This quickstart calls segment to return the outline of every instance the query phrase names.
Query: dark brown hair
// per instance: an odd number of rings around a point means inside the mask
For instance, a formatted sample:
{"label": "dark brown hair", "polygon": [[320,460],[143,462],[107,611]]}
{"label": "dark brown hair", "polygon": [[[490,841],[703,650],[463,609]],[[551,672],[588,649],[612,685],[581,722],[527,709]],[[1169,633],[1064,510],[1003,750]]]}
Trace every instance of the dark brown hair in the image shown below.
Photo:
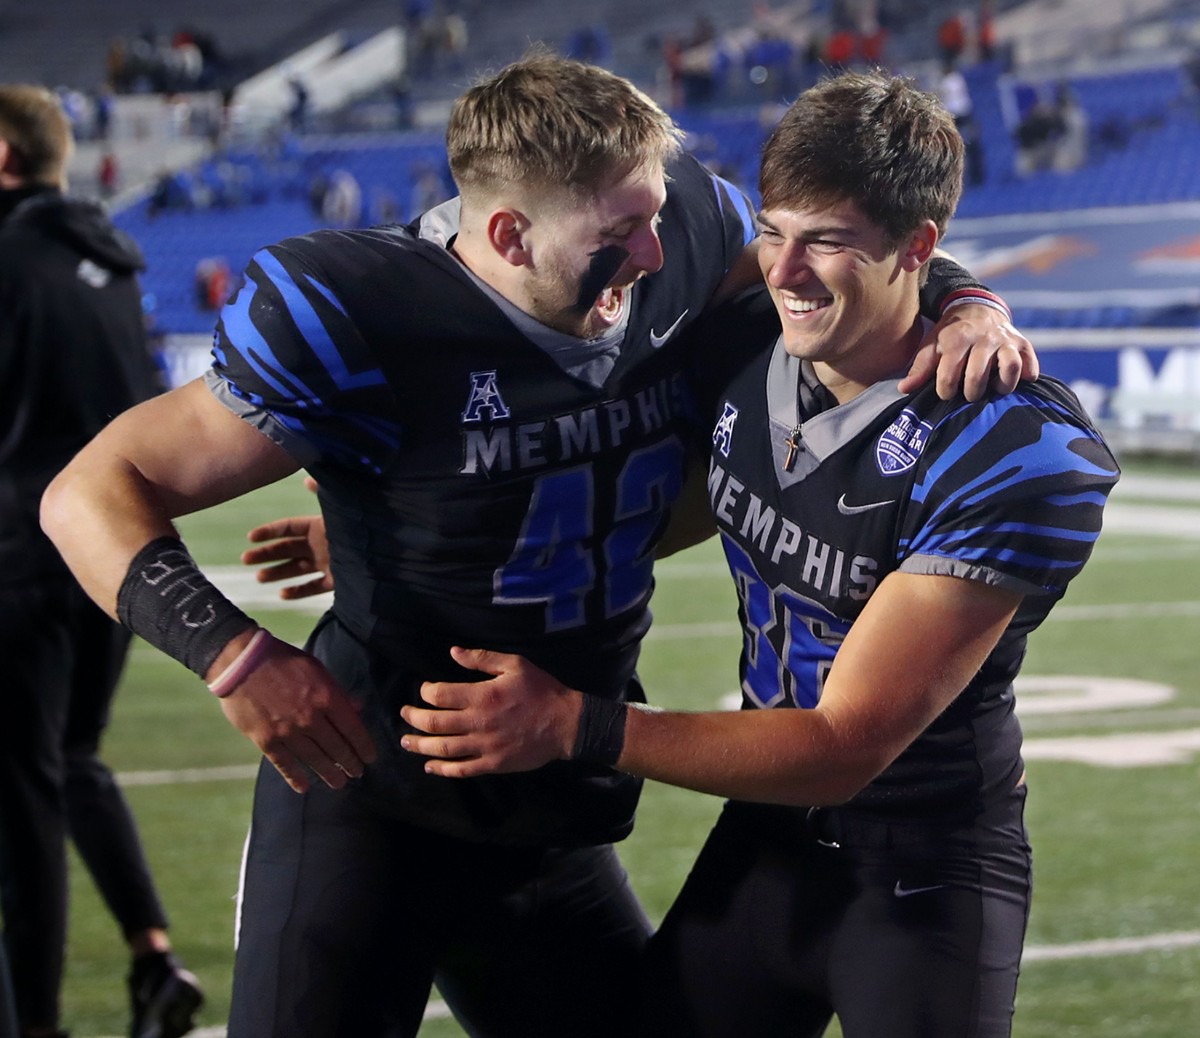
{"label": "dark brown hair", "polygon": [[763,209],[805,208],[845,200],[853,201],[869,219],[883,229],[887,246],[894,248],[926,220],[933,220],[943,235],[961,194],[964,146],[953,120],[935,95],[918,90],[911,81],[877,72],[840,74],[809,89],[791,105],[764,146],[759,181]]}

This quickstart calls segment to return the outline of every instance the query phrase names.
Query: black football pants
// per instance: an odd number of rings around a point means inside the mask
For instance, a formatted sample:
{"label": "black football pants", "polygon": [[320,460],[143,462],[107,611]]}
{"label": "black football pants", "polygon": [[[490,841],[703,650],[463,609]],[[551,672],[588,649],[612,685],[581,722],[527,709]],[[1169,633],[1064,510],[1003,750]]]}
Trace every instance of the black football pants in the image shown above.
{"label": "black football pants", "polygon": [[239,911],[238,938],[229,1038],[402,1038],[416,1034],[434,981],[468,1034],[490,1038],[614,1038],[624,1033],[638,957],[651,930],[611,846],[564,850],[506,848],[445,837],[372,812],[370,806],[316,784],[304,795],[296,795],[265,761],[258,780]]}
{"label": "black football pants", "polygon": [[131,636],[93,604],[73,580],[65,577],[17,587],[0,586],[0,827],[0,908],[19,1020],[25,1028],[57,1026],[67,924],[67,836],[71,838],[124,934],[166,925],[166,917],[152,882],[131,812],[113,776],[96,754]]}
{"label": "black football pants", "polygon": [[847,1038],[1008,1038],[1031,893],[1031,858],[1023,823],[1024,785],[972,823],[961,827],[857,824],[835,810],[806,820],[803,811],[746,804],[727,804],[680,894],[648,948],[641,1035],[645,1036],[815,1038],[823,1034],[835,1012]]}

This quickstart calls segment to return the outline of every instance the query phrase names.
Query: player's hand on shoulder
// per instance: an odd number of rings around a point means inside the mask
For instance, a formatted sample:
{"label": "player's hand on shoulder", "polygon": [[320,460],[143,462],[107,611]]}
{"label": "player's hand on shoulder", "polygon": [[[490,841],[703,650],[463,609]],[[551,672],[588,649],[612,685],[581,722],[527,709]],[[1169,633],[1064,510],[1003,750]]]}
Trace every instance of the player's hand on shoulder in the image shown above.
{"label": "player's hand on shoulder", "polygon": [[1003,395],[1013,391],[1021,379],[1035,380],[1039,374],[1039,363],[1031,342],[1015,328],[1004,312],[987,304],[971,303],[956,306],[947,311],[920,346],[907,375],[899,384],[900,392],[911,392],[936,375],[937,394],[944,399],[953,399],[960,391],[969,400],[979,400],[989,391]]}
{"label": "player's hand on shoulder", "polygon": [[401,745],[406,750],[428,757],[424,770],[443,777],[464,778],[483,774],[532,770],[552,761],[571,757],[583,698],[519,655],[455,648],[451,655],[462,667],[492,676],[479,682],[424,682],[420,693],[430,708],[407,705],[401,709],[402,718],[417,731],[402,738]]}
{"label": "player's hand on shoulder", "polygon": [[343,788],[350,779],[359,777],[376,756],[374,743],[359,715],[360,705],[345,691],[319,660],[310,654],[274,638],[261,662],[231,693],[220,700],[227,718],[261,750],[295,791],[302,793],[309,789],[313,773],[333,790]]}

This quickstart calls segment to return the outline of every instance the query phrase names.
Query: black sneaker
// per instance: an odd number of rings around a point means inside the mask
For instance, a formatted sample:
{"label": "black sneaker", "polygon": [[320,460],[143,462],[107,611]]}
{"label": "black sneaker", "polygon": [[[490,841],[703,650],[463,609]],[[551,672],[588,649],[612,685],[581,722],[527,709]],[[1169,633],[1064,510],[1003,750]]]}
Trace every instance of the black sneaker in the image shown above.
{"label": "black sneaker", "polygon": [[195,1014],[205,999],[196,977],[190,972],[170,952],[155,952],[135,958],[129,980],[133,1016],[131,1038],[181,1038],[193,1029]]}

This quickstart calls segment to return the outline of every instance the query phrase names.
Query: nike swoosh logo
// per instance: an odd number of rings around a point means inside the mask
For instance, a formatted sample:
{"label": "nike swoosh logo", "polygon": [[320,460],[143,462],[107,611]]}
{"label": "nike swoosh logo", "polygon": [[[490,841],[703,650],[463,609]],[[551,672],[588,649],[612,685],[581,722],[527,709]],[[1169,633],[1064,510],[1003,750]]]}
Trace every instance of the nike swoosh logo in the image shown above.
{"label": "nike swoosh logo", "polygon": [[866,512],[893,504],[894,502],[890,500],[866,503],[861,505],[851,505],[846,503],[845,493],[838,499],[837,508],[840,513],[844,515],[853,515]]}
{"label": "nike swoosh logo", "polygon": [[899,879],[895,885],[893,893],[898,898],[903,898],[923,893],[939,890],[944,888],[947,884],[936,884],[936,885],[907,888],[903,887]]}
{"label": "nike swoosh logo", "polygon": [[671,326],[661,335],[657,334],[651,329],[649,336],[652,348],[658,349],[668,340],[677,329],[690,310],[690,308],[684,310]]}

